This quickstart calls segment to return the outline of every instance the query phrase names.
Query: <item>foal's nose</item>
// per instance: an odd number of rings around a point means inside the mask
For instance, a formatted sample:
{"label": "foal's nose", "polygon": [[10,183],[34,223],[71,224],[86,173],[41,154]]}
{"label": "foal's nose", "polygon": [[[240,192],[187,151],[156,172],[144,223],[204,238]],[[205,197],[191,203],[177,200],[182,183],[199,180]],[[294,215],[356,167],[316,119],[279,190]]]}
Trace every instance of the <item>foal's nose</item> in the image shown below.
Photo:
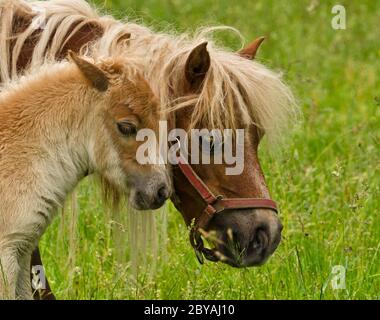
{"label": "foal's nose", "polygon": [[136,209],[141,210],[154,210],[160,208],[171,195],[170,186],[164,183],[157,186],[148,184],[140,185],[138,189],[136,189],[132,194],[131,201],[132,199],[132,204]]}

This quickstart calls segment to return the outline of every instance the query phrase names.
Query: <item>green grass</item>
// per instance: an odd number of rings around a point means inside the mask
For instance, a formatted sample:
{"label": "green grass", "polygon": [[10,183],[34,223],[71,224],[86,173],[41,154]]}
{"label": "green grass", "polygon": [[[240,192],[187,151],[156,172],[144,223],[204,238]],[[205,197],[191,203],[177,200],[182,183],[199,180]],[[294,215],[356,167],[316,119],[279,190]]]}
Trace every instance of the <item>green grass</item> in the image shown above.
{"label": "green grass", "polygon": [[[78,225],[75,264],[68,257],[68,240],[57,221],[50,227],[41,244],[48,276],[59,299],[337,299],[380,299],[380,49],[378,24],[380,20],[380,1],[340,1],[347,9],[347,29],[336,31],[331,28],[331,11],[334,1],[277,1],[271,0],[245,1],[177,0],[121,0],[116,1],[96,1],[105,9],[119,17],[127,15],[153,26],[158,30],[173,28],[181,31],[205,24],[227,24],[239,28],[248,41],[260,35],[269,35],[259,54],[259,59],[273,68],[285,70],[285,77],[294,90],[302,108],[304,121],[291,137],[281,153],[269,156],[264,144],[260,151],[262,164],[273,198],[279,201],[284,228],[282,244],[265,266],[239,270],[220,264],[207,263],[199,266],[188,242],[187,230],[180,214],[171,208],[169,216],[167,254],[159,262],[156,272],[152,277],[142,271],[136,282],[131,278],[130,267],[117,264],[112,243],[111,226],[107,222],[96,192],[90,183],[82,184],[79,191],[80,215]],[[334,290],[331,285],[331,272],[334,265],[346,266],[346,289]],[[240,43],[229,35],[220,34],[220,39],[227,46],[237,49]]]}

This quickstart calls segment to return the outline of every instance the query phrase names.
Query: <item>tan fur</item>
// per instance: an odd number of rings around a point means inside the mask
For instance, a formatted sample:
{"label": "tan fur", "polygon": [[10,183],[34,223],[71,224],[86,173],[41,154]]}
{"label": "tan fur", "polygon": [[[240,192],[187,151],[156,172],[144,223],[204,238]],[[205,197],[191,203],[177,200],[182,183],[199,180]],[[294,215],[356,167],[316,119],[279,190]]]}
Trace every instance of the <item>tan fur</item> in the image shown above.
{"label": "tan fur", "polygon": [[87,173],[97,173],[105,183],[107,192],[114,194],[114,202],[129,191],[137,190],[136,183],[145,182],[144,188],[149,189],[156,195],[155,187],[164,184],[169,185],[169,179],[164,166],[140,166],[135,159],[138,144],[132,136],[128,138],[121,135],[115,123],[121,119],[133,119],[139,128],[150,128],[157,131],[156,119],[158,111],[158,104],[146,81],[137,71],[141,67],[122,58],[110,58],[97,63],[97,68],[106,74],[110,82],[107,92],[98,91],[73,62],[45,63],[42,67],[31,70],[29,74],[4,86],[0,98],[0,261],[2,273],[0,277],[0,298],[31,298],[29,272],[30,256],[39,239],[54,216],[57,208],[62,207],[67,195]]}
{"label": "tan fur", "polygon": [[[191,108],[191,113],[184,113],[189,117],[183,120],[187,129],[199,126],[209,128],[247,128],[253,124],[264,130],[271,143],[277,141],[290,119],[298,114],[297,107],[291,92],[281,79],[281,75],[270,70],[260,63],[246,60],[238,54],[217,46],[212,39],[213,33],[217,31],[231,31],[241,38],[241,34],[234,28],[226,27],[201,28],[195,35],[168,33],[157,33],[144,26],[127,21],[118,21],[108,16],[101,16],[85,0],[66,0],[30,1],[16,0],[0,5],[2,24],[0,35],[0,74],[4,82],[17,75],[19,62],[24,58],[21,54],[32,37],[33,41],[32,49],[26,50],[27,57],[31,56],[31,66],[41,65],[46,57],[61,57],[62,52],[72,39],[76,37],[76,32],[86,24],[103,31],[94,35],[93,42],[81,49],[93,57],[99,57],[120,54],[129,58],[142,59],[143,71],[154,93],[160,99],[163,119],[172,111]],[[195,93],[188,90],[184,70],[188,58],[193,49],[204,42],[208,42],[207,49],[210,55],[211,64],[201,89]],[[5,37],[11,33],[13,16],[27,16],[30,21],[35,15],[33,7],[45,10],[47,24],[44,30],[39,30],[34,38],[36,31],[28,25],[18,29],[20,33],[7,40],[15,42],[11,52]],[[259,179],[250,174],[250,180],[244,182],[248,185]],[[221,181],[217,181],[209,187],[221,186]],[[248,144],[251,156],[255,154],[252,146]],[[127,231],[137,234],[137,229]],[[155,217],[149,214],[150,222]],[[247,166],[247,172],[253,171]],[[213,190],[222,194],[222,190]],[[205,172],[198,172],[202,177]],[[247,162],[252,160],[247,156]],[[253,193],[248,196],[258,196]]]}

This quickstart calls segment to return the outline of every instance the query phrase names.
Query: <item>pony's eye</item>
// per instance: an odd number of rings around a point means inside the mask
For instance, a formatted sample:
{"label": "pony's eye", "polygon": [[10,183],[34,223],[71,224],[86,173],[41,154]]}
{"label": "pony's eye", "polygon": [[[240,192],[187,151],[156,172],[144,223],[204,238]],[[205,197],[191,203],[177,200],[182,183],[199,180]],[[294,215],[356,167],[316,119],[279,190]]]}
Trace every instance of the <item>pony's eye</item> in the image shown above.
{"label": "pony's eye", "polygon": [[136,135],[137,133],[137,127],[132,123],[128,121],[122,121],[117,123],[118,129],[123,135],[128,136]]}
{"label": "pony's eye", "polygon": [[208,136],[210,137],[203,137],[203,140],[205,140],[207,146],[209,146],[209,151],[212,152],[213,152],[215,146],[214,141],[214,140],[213,136]]}
{"label": "pony's eye", "polygon": [[201,136],[200,139],[199,144],[200,142],[200,148],[201,148],[203,152],[210,152],[219,151],[222,145],[222,140],[219,138],[214,138],[214,136],[210,135],[212,136]]}

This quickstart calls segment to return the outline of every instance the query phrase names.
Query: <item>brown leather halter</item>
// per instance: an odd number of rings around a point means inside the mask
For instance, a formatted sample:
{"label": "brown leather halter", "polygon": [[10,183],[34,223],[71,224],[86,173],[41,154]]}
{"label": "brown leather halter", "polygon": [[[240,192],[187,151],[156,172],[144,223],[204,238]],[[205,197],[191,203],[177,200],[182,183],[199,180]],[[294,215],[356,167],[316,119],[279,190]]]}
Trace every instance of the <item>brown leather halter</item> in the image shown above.
{"label": "brown leather halter", "polygon": [[214,215],[226,210],[235,209],[269,209],[278,212],[277,206],[276,202],[270,199],[256,198],[223,198],[223,196],[215,196],[213,193],[195,172],[183,156],[177,155],[178,168],[197,192],[205,204],[205,207],[202,213],[194,222],[190,231],[190,242],[195,251],[197,258],[202,265],[204,261],[204,256],[209,260],[214,261],[218,261],[219,259],[213,250],[205,248],[201,235],[200,230],[205,230],[209,224]]}

